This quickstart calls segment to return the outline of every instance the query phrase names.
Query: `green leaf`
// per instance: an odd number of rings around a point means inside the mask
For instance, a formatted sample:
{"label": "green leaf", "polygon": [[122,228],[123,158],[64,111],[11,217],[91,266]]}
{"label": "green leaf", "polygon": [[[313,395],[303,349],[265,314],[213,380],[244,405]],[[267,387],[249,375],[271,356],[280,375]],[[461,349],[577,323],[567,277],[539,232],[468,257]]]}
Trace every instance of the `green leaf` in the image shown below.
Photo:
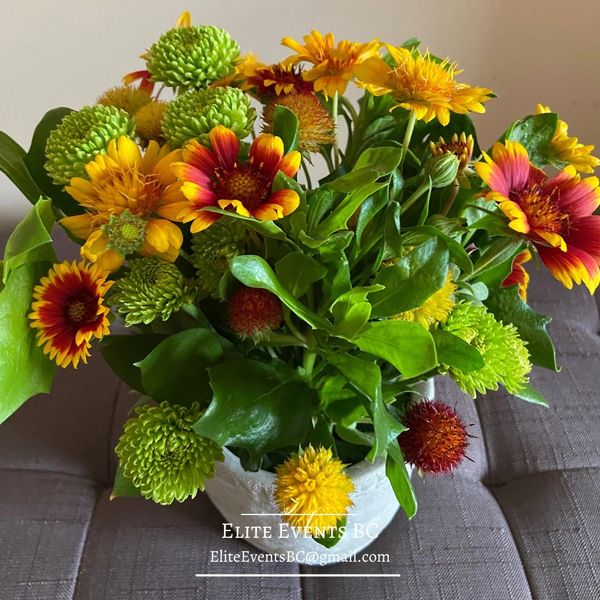
{"label": "green leaf", "polygon": [[472,272],[471,277],[480,276],[488,271],[496,269],[499,264],[515,255],[520,249],[522,242],[519,238],[513,237],[509,238],[498,238],[486,249],[475,263]]}
{"label": "green leaf", "polygon": [[366,325],[371,315],[371,305],[366,299],[368,294],[381,290],[384,286],[374,285],[373,286],[353,288],[339,296],[332,305],[330,310],[334,317],[335,321],[334,334],[349,339],[353,339]]}
{"label": "green leaf", "polygon": [[55,363],[48,358],[37,345],[35,332],[30,326],[28,315],[31,310],[33,288],[47,272],[50,265],[44,262],[25,263],[13,271],[0,295],[0,424],[12,415],[26,400],[39,393],[46,393],[50,391],[56,367]]}
{"label": "green leaf", "polygon": [[378,273],[374,283],[384,285],[385,289],[372,295],[371,302],[373,309],[373,316],[382,317],[392,316],[422,305],[431,295],[443,287],[447,278],[449,265],[449,254],[445,243],[439,237],[434,237],[419,245],[409,254],[401,258],[396,265],[384,269]]}
{"label": "green leaf", "polygon": [[298,145],[298,119],[294,112],[286,107],[281,105],[276,105],[273,113],[272,134],[281,138],[284,144],[284,151],[288,152],[292,150],[296,150]]}
{"label": "green leaf", "polygon": [[416,515],[418,508],[418,503],[410,477],[410,475],[397,442],[395,442],[395,452],[389,452],[386,461],[386,474],[389,480],[397,500],[409,519],[411,519]]}
{"label": "green leaf", "polygon": [[141,372],[136,364],[150,354],[167,336],[162,334],[153,334],[129,335],[111,335],[103,339],[100,346],[103,357],[111,368],[120,379],[130,387],[144,394],[147,393],[142,383]]}
{"label": "green leaf", "polygon": [[304,441],[312,417],[317,407],[316,393],[303,382],[297,379],[295,372],[278,363],[267,364],[245,358],[234,358],[209,368],[211,385],[214,393],[213,401],[193,428],[198,434],[211,439],[221,446],[239,447],[246,449],[255,465],[259,465],[260,457],[267,451],[287,447],[296,447]]}
{"label": "green leaf", "polygon": [[32,204],[35,204],[43,194],[31,176],[24,162],[25,154],[25,150],[9,136],[5,133],[0,131],[0,171],[4,173]]}
{"label": "green leaf", "polygon": [[366,199],[370,196],[388,185],[388,181],[383,183],[368,183],[359,187],[345,197],[333,211],[316,229],[315,234],[324,238],[336,231],[346,228],[347,222],[350,218]]}
{"label": "green leaf", "polygon": [[193,402],[208,403],[212,398],[207,367],[215,364],[222,356],[222,347],[218,336],[208,329],[198,328],[183,331],[169,337],[162,342],[145,358],[137,364],[141,371],[142,384],[148,395],[158,402],[164,401],[187,405]]}
{"label": "green leaf", "polygon": [[441,364],[455,368],[465,372],[477,370],[484,367],[484,362],[482,356],[476,348],[450,332],[440,329],[430,331],[435,343],[438,359]]}
{"label": "green leaf", "polygon": [[402,154],[402,147],[388,146],[386,147],[375,147],[366,149],[359,157],[354,166],[351,172],[344,175],[329,183],[332,188],[342,192],[351,192],[361,187],[389,174],[396,169],[400,161]]}
{"label": "green leaf", "polygon": [[389,362],[406,378],[411,378],[426,372],[436,367],[438,363],[437,356],[433,339],[427,330],[418,323],[391,320],[372,323],[354,339],[354,343],[362,350]]}
{"label": "green leaf", "polygon": [[327,273],[327,268],[323,265],[312,258],[300,252],[291,252],[278,261],[275,266],[275,271],[280,282],[294,297],[299,298],[306,294],[312,284],[324,278]]}
{"label": "green leaf", "polygon": [[323,185],[318,188],[312,190],[307,193],[307,203],[308,207],[307,222],[307,231],[311,233],[328,212],[331,210],[340,194],[336,191],[327,185]]}
{"label": "green leaf", "polygon": [[[451,260],[466,274],[470,274],[473,270],[473,265],[467,253],[461,244],[435,226],[429,225],[424,225],[410,229],[410,236],[412,240],[412,234],[417,234],[421,233],[428,237],[437,236],[445,243],[449,251]],[[421,239],[417,238],[421,242],[425,241],[425,238]]]}
{"label": "green leaf", "polygon": [[54,223],[54,218],[50,200],[39,200],[20,223],[16,227],[6,243],[4,259],[4,267],[3,280],[5,284],[12,271],[25,263],[43,261],[50,263],[56,260],[52,244],[51,230]]}
{"label": "green leaf", "polygon": [[517,397],[531,403],[540,405],[545,407],[549,406],[548,402],[540,392],[534,388],[528,383],[520,392],[513,394]]}
{"label": "green leaf", "polygon": [[505,135],[506,138],[520,143],[524,146],[528,153],[530,161],[537,167],[542,167],[552,164],[553,158],[552,140],[556,132],[558,125],[558,116],[554,113],[545,113],[543,114],[531,115],[513,125]]}
{"label": "green leaf", "polygon": [[331,548],[335,546],[342,538],[345,533],[347,521],[347,517],[345,516],[338,520],[335,527],[333,531],[322,536],[314,536],[313,539],[314,541],[327,548]]}
{"label": "green leaf", "polygon": [[284,288],[269,265],[263,258],[253,255],[236,256],[230,263],[230,271],[237,280],[249,287],[267,290],[279,297],[282,302],[300,318],[316,329],[331,330],[331,324],[325,319],[307,308]]}
{"label": "green leaf", "polygon": [[494,291],[485,302],[488,309],[493,313],[496,318],[505,324],[512,323],[516,328],[521,338],[526,342],[532,363],[558,372],[555,352],[552,341],[546,329],[552,318],[538,313],[528,306],[520,297],[518,291],[518,285],[505,288],[500,288]]}
{"label": "green leaf", "polygon": [[124,475],[121,465],[118,463],[113,484],[113,489],[109,498],[112,500],[119,497],[141,497],[141,491],[133,484],[131,480]]}
{"label": "green leaf", "polygon": [[370,362],[344,353],[322,352],[327,361],[336,368],[347,378],[351,385],[367,398],[372,399],[376,398],[381,387],[382,378],[379,366],[374,362]]}
{"label": "green leaf", "polygon": [[68,215],[78,214],[84,212],[83,208],[61,187],[54,184],[44,167],[46,160],[45,150],[48,137],[52,131],[58,126],[65,116],[73,111],[64,107],[58,107],[47,112],[36,127],[30,148],[24,159],[25,164],[31,176],[43,193],[52,199],[54,205]]}

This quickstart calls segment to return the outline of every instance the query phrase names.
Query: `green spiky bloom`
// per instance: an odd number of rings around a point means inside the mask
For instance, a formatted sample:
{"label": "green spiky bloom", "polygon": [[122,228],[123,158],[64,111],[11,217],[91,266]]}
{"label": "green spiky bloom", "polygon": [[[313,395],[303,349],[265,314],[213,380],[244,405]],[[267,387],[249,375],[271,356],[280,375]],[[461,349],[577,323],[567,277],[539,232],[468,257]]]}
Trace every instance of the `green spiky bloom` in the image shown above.
{"label": "green spiky bloom", "polygon": [[110,247],[114,249],[124,256],[135,253],[142,249],[145,239],[145,234],[147,221],[140,216],[132,214],[128,209],[117,215],[111,215],[107,224],[102,227],[110,241]]}
{"label": "green spiky bloom", "polygon": [[235,62],[240,52],[237,42],[232,39],[227,31],[211,26],[191,26],[187,27],[177,27],[166,32],[150,48],[146,54],[146,64],[153,80],[180,91],[205,88],[214,82],[225,77],[233,71]]}
{"label": "green spiky bloom", "polygon": [[125,424],[123,433],[115,449],[124,473],[140,491],[143,496],[163,505],[171,504],[175,500],[182,502],[190,497],[194,498],[199,490],[204,490],[206,480],[214,476],[215,462],[223,459],[221,448],[211,440],[198,436],[191,427],[200,417],[202,413],[197,402],[188,407],[163,402],[159,405],[144,405],[136,408],[137,416],[128,420]]}
{"label": "green spiky bloom", "polygon": [[165,321],[184,304],[190,301],[191,292],[183,276],[175,265],[156,257],[145,257],[129,261],[130,272],[117,282],[112,300],[118,307],[117,311],[125,316],[125,325],[130,326],[141,323],[148,324],[159,318]]}
{"label": "green spiky bloom", "polygon": [[511,393],[517,393],[522,390],[528,381],[528,375],[532,368],[527,348],[519,336],[516,328],[513,324],[504,325],[483,307],[463,303],[456,306],[450,315],[444,329],[464,340],[476,348],[480,353],[484,362],[484,367],[473,371],[466,372],[450,367],[449,372],[460,388],[475,398],[476,392],[485,393],[486,389],[497,390],[500,383]]}
{"label": "green spiky bloom", "polygon": [[244,234],[244,227],[239,223],[234,221],[229,223],[217,222],[205,230],[195,235],[192,239],[192,261],[196,269],[199,288],[209,293],[213,297],[219,300],[219,284],[223,275],[229,268],[229,261],[244,252],[243,240]]}
{"label": "green spiky bloom", "polygon": [[150,94],[144,90],[133,86],[123,85],[124,86],[113,87],[102,94],[97,100],[97,104],[108,106],[112,106],[126,111],[130,116],[134,116],[142,107],[152,102],[152,98]]}
{"label": "green spiky bloom", "polygon": [[241,139],[247,136],[251,131],[256,115],[255,109],[250,106],[250,98],[238,88],[221,87],[205,90],[193,90],[181,95],[169,104],[162,121],[162,127],[166,138],[171,147],[182,147],[188,140],[197,139],[204,143],[207,141],[210,130],[218,125],[223,125],[233,130],[236,135]]}
{"label": "green spiky bloom", "polygon": [[85,107],[78,111],[72,112],[65,116],[59,125],[50,134],[45,148],[46,159],[45,168],[56,185],[66,185],[74,176],[85,176],[85,165],[97,155],[106,153],[109,141],[124,135],[132,137],[134,130],[134,124],[128,113],[113,106],[96,105]]}

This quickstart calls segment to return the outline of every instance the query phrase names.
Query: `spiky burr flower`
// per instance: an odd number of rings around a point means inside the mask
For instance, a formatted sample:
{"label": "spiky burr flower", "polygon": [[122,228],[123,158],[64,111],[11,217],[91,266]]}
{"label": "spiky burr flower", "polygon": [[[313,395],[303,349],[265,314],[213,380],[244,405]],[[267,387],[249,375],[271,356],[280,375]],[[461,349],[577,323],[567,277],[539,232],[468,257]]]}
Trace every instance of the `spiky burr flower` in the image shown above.
{"label": "spiky burr flower", "polygon": [[197,139],[202,143],[207,143],[209,131],[218,125],[222,125],[230,129],[241,139],[245,138],[251,131],[256,115],[255,109],[250,106],[250,99],[246,94],[237,88],[225,87],[219,87],[206,90],[193,90],[181,95],[169,104],[162,121],[162,128],[168,142],[172,148],[180,147],[190,140]]}
{"label": "spiky burr flower", "polygon": [[199,490],[204,490],[206,480],[214,476],[215,462],[223,459],[221,448],[212,441],[199,436],[191,429],[202,413],[197,402],[188,408],[180,405],[163,402],[159,405],[143,405],[136,408],[137,415],[126,422],[123,433],[115,449],[124,473],[140,491],[143,496],[163,505],[171,504],[175,500],[182,502],[190,497],[194,498]]}
{"label": "spiky burr flower", "polygon": [[132,136],[134,131],[134,124],[127,112],[113,106],[96,105],[85,107],[81,110],[72,112],[65,116],[59,125],[50,134],[45,148],[46,158],[45,168],[57,186],[66,184],[74,177],[86,177],[85,165],[93,159],[97,154],[106,154],[109,142],[122,136]]}
{"label": "spiky burr flower", "polygon": [[142,323],[148,324],[157,319],[168,320],[172,313],[180,309],[185,303],[190,301],[191,291],[183,276],[174,264],[163,260],[157,257],[147,257],[129,261],[130,270],[128,274],[117,282],[112,300],[120,314],[125,315],[125,325],[130,326]]}
{"label": "spiky burr flower", "polygon": [[153,80],[180,91],[205,88],[214,82],[226,76],[234,70],[235,61],[239,55],[239,47],[226,30],[211,26],[187,26],[173,28],[165,33],[150,48],[145,55],[147,68]]}
{"label": "spiky burr flower", "polygon": [[427,400],[412,405],[407,411],[403,419],[403,424],[409,429],[400,434],[398,440],[406,461],[412,464],[421,472],[431,474],[448,473],[462,462],[468,445],[468,435],[465,425],[453,408],[442,402],[435,402]]}
{"label": "spiky burr flower", "polygon": [[141,138],[142,142],[146,144],[153,140],[161,144],[165,141],[164,134],[162,130],[162,120],[167,109],[168,103],[163,101],[154,100],[145,105],[136,112],[134,117],[135,121],[137,135]]}
{"label": "spiky burr flower", "polygon": [[516,327],[511,324],[504,325],[483,307],[464,303],[457,305],[450,315],[444,328],[473,346],[480,352],[485,366],[476,370],[467,372],[454,368],[449,368],[449,373],[461,389],[475,398],[477,391],[483,394],[488,390],[498,390],[498,384],[502,384],[510,393],[520,393],[529,380],[528,376],[532,367],[526,346],[519,336]]}
{"label": "spiky burr flower", "polygon": [[266,290],[241,286],[235,291],[228,304],[228,316],[231,329],[242,338],[251,337],[258,341],[274,329],[278,328],[281,324],[283,316],[281,301],[273,294]]}
{"label": "spiky burr flower", "polygon": [[274,113],[277,106],[282,106],[287,108],[295,114],[298,120],[298,140],[300,149],[305,152],[314,153],[319,152],[322,146],[334,143],[335,139],[334,124],[328,112],[314,93],[299,93],[291,92],[277,97],[266,105],[263,116],[265,132],[271,133],[272,129]]}
{"label": "spiky burr flower", "polygon": [[192,239],[192,261],[196,269],[199,288],[207,292],[216,299],[220,298],[219,293],[219,284],[223,276],[228,270],[230,260],[244,252],[244,227],[238,222],[223,223],[218,221],[213,226],[194,235]]}
{"label": "spiky burr flower", "polygon": [[144,106],[152,102],[151,95],[143,89],[127,85],[114,87],[103,93],[97,100],[97,104],[116,107],[125,111],[132,117]]}
{"label": "spiky burr flower", "polygon": [[350,495],[354,490],[354,483],[344,472],[344,464],[338,459],[333,457],[331,449],[322,447],[315,449],[310,445],[301,452],[292,455],[276,469],[275,492],[275,500],[285,520],[293,526],[300,528],[314,536],[321,537],[335,528],[338,521],[342,519],[352,505]]}

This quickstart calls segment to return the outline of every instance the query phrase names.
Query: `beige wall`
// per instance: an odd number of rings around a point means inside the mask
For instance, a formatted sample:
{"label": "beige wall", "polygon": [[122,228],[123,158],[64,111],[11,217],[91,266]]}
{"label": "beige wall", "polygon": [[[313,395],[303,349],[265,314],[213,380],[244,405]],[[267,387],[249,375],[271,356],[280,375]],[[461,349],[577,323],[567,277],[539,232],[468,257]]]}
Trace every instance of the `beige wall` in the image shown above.
{"label": "beige wall", "polygon": [[[489,104],[488,114],[477,118],[483,145],[490,143],[510,121],[532,110],[538,100],[551,105],[571,126],[571,130],[585,142],[600,145],[600,40],[597,30],[600,19],[600,0],[369,0],[269,0],[100,0],[0,0],[0,71],[3,81],[0,97],[0,128],[27,146],[36,122],[48,108],[60,105],[75,107],[92,102],[102,90],[119,82],[121,75],[142,66],[136,57],[164,30],[170,27],[182,10],[191,9],[195,23],[213,24],[227,28],[245,50],[254,50],[266,61],[275,61],[287,54],[278,44],[283,35],[299,37],[313,28],[333,31],[337,36],[364,41],[376,36],[393,43],[417,35],[434,53],[452,56],[464,70],[463,81],[492,88],[499,97]],[[3,177],[0,183],[0,221],[27,210],[27,204]]]}

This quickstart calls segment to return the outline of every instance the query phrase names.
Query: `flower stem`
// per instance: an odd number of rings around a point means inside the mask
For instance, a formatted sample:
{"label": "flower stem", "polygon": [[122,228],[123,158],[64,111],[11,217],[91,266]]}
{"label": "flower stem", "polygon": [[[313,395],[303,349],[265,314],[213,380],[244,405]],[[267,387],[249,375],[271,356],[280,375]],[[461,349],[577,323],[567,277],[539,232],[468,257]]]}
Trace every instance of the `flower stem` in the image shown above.
{"label": "flower stem", "polygon": [[338,150],[339,146],[338,135],[338,111],[339,95],[336,90],[332,99],[332,119],[334,124],[335,130],[333,150],[333,154],[334,166],[336,170],[339,166],[339,154]]}
{"label": "flower stem", "polygon": [[303,354],[303,366],[305,374],[308,379],[312,374],[313,369],[316,357],[316,353],[308,349],[304,349]]}
{"label": "flower stem", "polygon": [[401,206],[402,212],[403,213],[411,207],[429,188],[429,180],[421,184]]}
{"label": "flower stem", "polygon": [[459,185],[457,180],[454,180],[450,192],[449,196],[443,208],[442,213],[443,216],[447,216],[447,215],[454,203],[456,199],[459,189]]}
{"label": "flower stem", "polygon": [[312,182],[308,168],[305,160],[301,160],[302,170],[306,179],[307,186],[308,190],[312,190]]}
{"label": "flower stem", "polygon": [[411,111],[409,117],[404,137],[402,146],[403,150],[402,155],[398,169],[402,171],[403,164],[408,153],[410,143],[414,129],[416,121],[416,115],[415,111]]}

